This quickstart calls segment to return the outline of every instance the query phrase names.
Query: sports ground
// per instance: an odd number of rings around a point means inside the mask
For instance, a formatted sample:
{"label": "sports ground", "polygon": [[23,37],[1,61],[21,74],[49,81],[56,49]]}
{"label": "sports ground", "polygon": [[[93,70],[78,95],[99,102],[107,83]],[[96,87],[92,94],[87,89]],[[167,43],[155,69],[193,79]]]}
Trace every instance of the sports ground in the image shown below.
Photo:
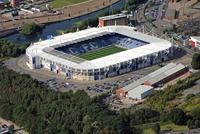
{"label": "sports ground", "polygon": [[112,46],[108,47],[99,49],[97,50],[92,51],[79,55],[80,58],[88,60],[92,60],[106,56],[111,55],[115,53],[121,52],[127,50],[122,48],[112,45],[114,46]]}
{"label": "sports ground", "polygon": [[59,8],[70,5],[79,3],[84,2],[89,0],[52,0],[54,1],[50,2],[50,6],[53,8]]}

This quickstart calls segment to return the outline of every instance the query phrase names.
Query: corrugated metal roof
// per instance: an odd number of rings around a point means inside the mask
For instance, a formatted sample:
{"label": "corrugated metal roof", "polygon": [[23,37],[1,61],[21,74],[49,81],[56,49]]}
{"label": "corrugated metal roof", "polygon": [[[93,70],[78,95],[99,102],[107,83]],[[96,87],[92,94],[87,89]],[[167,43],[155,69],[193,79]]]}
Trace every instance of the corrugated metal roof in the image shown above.
{"label": "corrugated metal roof", "polygon": [[165,66],[149,74],[150,77],[154,77],[159,74],[165,72],[165,71],[170,69],[176,66],[176,64],[174,63],[170,63]]}
{"label": "corrugated metal roof", "polygon": [[148,75],[145,76],[140,79],[139,79],[132,83],[128,85],[123,88],[125,91],[128,91],[140,85],[154,77],[159,74],[177,65],[175,63],[171,63],[153,72]]}
{"label": "corrugated metal roof", "polygon": [[171,63],[167,65],[149,74],[145,76],[140,79],[139,79],[128,85],[122,88],[124,89],[124,90],[128,92],[129,91],[136,87],[145,83],[146,82],[152,84],[154,84],[162,80],[179,71],[185,68],[185,66],[181,64],[179,64]]}
{"label": "corrugated metal roof", "polygon": [[172,68],[170,68],[170,69],[163,72],[155,76],[150,78],[148,81],[149,82],[152,84],[153,84],[157,83],[166,78],[181,70],[185,68],[185,66],[181,64],[179,64],[177,65]]}
{"label": "corrugated metal roof", "polygon": [[148,92],[154,88],[151,86],[144,85],[140,85],[134,88],[128,92],[128,97],[133,98],[141,99],[141,95],[146,92]]}
{"label": "corrugated metal roof", "polygon": [[169,76],[170,75],[176,73],[176,72],[181,70],[185,68],[185,66],[181,64],[178,64],[178,65],[171,69],[163,73]]}
{"label": "corrugated metal roof", "polygon": [[148,80],[149,76],[148,75],[144,77],[142,77],[142,78],[137,80],[130,84],[122,88],[126,91],[129,91],[138,86],[142,84],[147,80]]}

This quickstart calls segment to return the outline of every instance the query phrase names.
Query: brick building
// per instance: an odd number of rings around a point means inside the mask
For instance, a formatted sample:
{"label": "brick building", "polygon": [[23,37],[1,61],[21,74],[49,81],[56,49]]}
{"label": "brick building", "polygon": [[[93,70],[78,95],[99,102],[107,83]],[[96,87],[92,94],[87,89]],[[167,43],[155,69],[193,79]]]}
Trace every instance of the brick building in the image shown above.
{"label": "brick building", "polygon": [[114,25],[128,25],[129,19],[128,21],[128,16],[127,15],[122,13],[123,14],[118,14],[112,15],[101,17],[99,19],[99,27],[107,26]]}

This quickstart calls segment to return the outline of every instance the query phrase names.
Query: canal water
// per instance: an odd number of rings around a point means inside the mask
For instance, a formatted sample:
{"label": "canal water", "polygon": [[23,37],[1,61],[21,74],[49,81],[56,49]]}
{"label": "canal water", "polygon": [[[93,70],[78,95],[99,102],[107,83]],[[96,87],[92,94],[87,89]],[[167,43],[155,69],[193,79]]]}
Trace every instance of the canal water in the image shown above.
{"label": "canal water", "polygon": [[120,0],[120,1],[116,3],[111,6],[105,8],[95,12],[89,13],[89,14],[78,17],[71,19],[66,20],[54,23],[49,24],[45,26],[42,32],[37,34],[36,36],[32,36],[30,37],[22,35],[18,33],[12,34],[5,37],[5,39],[10,40],[8,41],[14,42],[18,44],[28,44],[34,42],[35,42],[41,39],[43,40],[47,39],[48,34],[49,35],[53,35],[54,36],[58,35],[58,32],[56,31],[62,30],[66,30],[72,28],[74,24],[75,23],[79,21],[95,17],[99,14],[105,12],[112,12],[112,10],[117,9],[121,9],[123,7],[124,1],[125,0]]}

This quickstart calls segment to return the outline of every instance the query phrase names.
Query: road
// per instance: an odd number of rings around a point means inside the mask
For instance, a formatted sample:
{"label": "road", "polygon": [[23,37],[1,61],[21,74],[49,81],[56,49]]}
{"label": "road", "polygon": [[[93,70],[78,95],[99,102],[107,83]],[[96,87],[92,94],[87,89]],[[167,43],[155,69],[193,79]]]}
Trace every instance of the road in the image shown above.
{"label": "road", "polygon": [[6,120],[0,117],[0,123],[5,124],[8,126],[13,125],[14,125],[15,130],[19,130],[17,132],[21,133],[22,134],[29,134],[27,131],[21,130],[20,131],[21,127],[20,127],[11,121]]}

